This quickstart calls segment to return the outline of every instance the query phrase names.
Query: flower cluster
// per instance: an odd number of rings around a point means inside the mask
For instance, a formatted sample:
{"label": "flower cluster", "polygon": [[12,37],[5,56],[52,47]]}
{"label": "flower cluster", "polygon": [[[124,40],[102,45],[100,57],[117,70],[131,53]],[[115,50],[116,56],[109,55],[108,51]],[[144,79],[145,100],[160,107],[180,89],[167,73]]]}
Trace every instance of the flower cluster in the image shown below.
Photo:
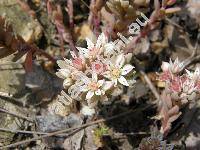
{"label": "flower cluster", "polygon": [[135,81],[133,78],[134,70],[133,72],[133,67],[129,62],[132,55],[128,54],[124,55],[123,51],[116,51],[114,46],[112,42],[108,42],[108,39],[103,32],[98,38],[95,45],[90,39],[86,39],[87,43],[87,48],[77,47],[79,53],[71,52],[72,59],[57,60],[57,63],[60,68],[56,74],[60,78],[64,79],[63,85],[73,99],[80,101],[83,105],[92,108],[96,106],[98,102],[102,102],[107,100],[116,90],[118,91],[124,86],[131,86]]}
{"label": "flower cluster", "polygon": [[183,68],[183,63],[180,63],[178,59],[178,57],[173,63],[171,59],[169,63],[167,62],[163,62],[161,68],[163,72],[159,75],[159,80],[164,81],[166,84],[166,91],[169,92],[172,97],[172,99],[181,100],[181,104],[187,103],[190,100],[194,100],[195,97],[198,92],[200,92],[200,69],[198,68],[196,68],[194,72],[188,71],[190,70],[184,70],[187,72],[180,75],[180,73]]}

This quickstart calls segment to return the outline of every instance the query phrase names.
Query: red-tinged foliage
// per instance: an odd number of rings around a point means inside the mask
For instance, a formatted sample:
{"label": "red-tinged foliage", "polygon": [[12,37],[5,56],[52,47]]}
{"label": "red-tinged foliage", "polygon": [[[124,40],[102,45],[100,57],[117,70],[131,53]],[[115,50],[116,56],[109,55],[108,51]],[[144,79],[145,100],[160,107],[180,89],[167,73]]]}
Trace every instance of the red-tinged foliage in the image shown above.
{"label": "red-tinged foliage", "polygon": [[89,24],[94,31],[94,32],[98,38],[100,27],[100,11],[104,4],[105,3],[104,0],[92,0],[90,4],[90,12],[88,20]]}
{"label": "red-tinged foliage", "polygon": [[74,26],[73,16],[74,18],[73,11],[73,1],[72,0],[68,0],[67,3],[67,12],[69,16],[70,29],[72,30]]}
{"label": "red-tinged foliage", "polygon": [[12,25],[7,25],[5,19],[1,17],[0,18],[0,54],[0,58],[2,58],[10,55],[15,53],[14,61],[16,61],[22,57],[23,55],[27,54],[26,59],[24,64],[26,71],[31,71],[32,69],[32,61],[34,56],[38,54],[38,55],[42,55],[49,59],[51,61],[55,63],[55,60],[49,55],[42,50],[41,50],[34,44],[30,44],[25,41],[24,40],[23,38],[18,35],[15,34],[11,26]]}
{"label": "red-tinged foliage", "polygon": [[166,136],[169,132],[170,131],[172,122],[176,120],[181,114],[181,112],[179,110],[179,106],[174,104],[173,105],[173,101],[170,95],[165,93],[167,92],[165,91],[164,90],[161,96],[161,101],[159,109],[159,115],[161,118],[161,132]]}
{"label": "red-tinged foliage", "polygon": [[[47,9],[49,17],[53,20],[52,21],[55,25],[57,29],[59,37],[60,42],[61,52],[61,53],[64,58],[64,51],[65,53],[64,46],[64,42],[67,42],[69,45],[70,49],[76,53],[77,53],[76,47],[75,47],[72,35],[69,29],[68,31],[64,24],[63,19],[63,15],[61,7],[59,3],[56,3],[55,6],[48,0],[47,3]],[[67,5],[70,5],[68,9],[69,16],[70,14],[71,16],[73,12],[73,7],[72,9],[73,3]],[[72,15],[70,21],[72,28],[73,22],[73,20]],[[53,17],[50,17],[51,16]]]}

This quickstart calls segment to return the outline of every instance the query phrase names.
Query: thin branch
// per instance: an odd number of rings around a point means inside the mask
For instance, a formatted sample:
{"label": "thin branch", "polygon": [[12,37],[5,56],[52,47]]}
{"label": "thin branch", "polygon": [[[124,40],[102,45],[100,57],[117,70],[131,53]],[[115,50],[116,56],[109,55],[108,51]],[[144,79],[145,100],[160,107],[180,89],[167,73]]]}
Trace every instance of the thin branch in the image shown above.
{"label": "thin branch", "polygon": [[13,97],[9,95],[9,93],[0,92],[0,98],[11,103],[21,107],[25,107],[24,103],[20,101],[15,98],[13,98]]}
{"label": "thin branch", "polygon": [[83,0],[81,0],[82,3],[89,9],[90,9],[89,5]]}
{"label": "thin branch", "polygon": [[111,121],[115,119],[129,115],[137,111],[143,111],[155,105],[156,104],[150,104],[148,105],[147,105],[143,108],[139,108],[134,110],[130,110],[126,112],[113,116],[103,119],[101,119],[85,124],[79,126],[66,129],[50,133],[46,135],[41,136],[26,140],[18,142],[8,145],[1,147],[0,148],[0,149],[4,149],[18,146],[19,145],[20,145],[34,141],[44,138],[56,135],[63,133],[72,131],[78,129],[83,129],[89,126],[97,124],[108,121]]}
{"label": "thin branch", "polygon": [[178,24],[174,22],[170,19],[169,18],[165,18],[165,20],[169,23],[173,25],[177,28],[182,31],[184,31],[183,27]]}
{"label": "thin branch", "polygon": [[140,70],[140,72],[143,76],[150,89],[156,98],[158,100],[154,102],[156,102],[161,100],[160,94],[158,93],[155,87],[145,72]]}
{"label": "thin branch", "polygon": [[20,115],[17,114],[13,112],[9,112],[9,111],[2,108],[0,108],[0,112],[2,112],[13,116],[16,117],[26,120],[30,122],[34,122],[32,118]]}
{"label": "thin branch", "polygon": [[182,70],[183,70],[188,66],[195,62],[200,61],[200,55],[198,55],[194,57],[188,57],[190,58],[185,61],[184,62]]}
{"label": "thin branch", "polygon": [[114,133],[114,136],[118,136],[116,137],[121,136],[125,136],[123,135],[127,136],[131,136],[142,135],[149,135],[152,133],[146,132],[132,132],[128,133]]}
{"label": "thin branch", "polygon": [[[199,47],[198,40],[198,38],[196,43],[195,46],[192,46],[192,45],[189,38],[188,34],[185,32],[184,31],[183,27],[182,27],[168,18],[164,19],[169,23],[173,25],[186,35],[184,38],[185,41],[187,46],[187,49],[192,50],[192,52],[191,56],[186,59],[183,63],[183,68],[182,66],[181,72],[188,66],[193,63],[197,61],[200,61],[200,55],[197,55],[197,51]],[[184,49],[181,47],[177,47],[183,49],[184,51],[186,50],[184,47]]]}
{"label": "thin branch", "polygon": [[[44,132],[40,132],[32,131],[18,130],[4,128],[0,128],[0,131],[10,132],[15,133],[29,134],[32,134],[45,135],[49,134],[50,133]],[[57,134],[59,135],[54,135],[60,137],[65,137],[69,135],[67,134]]]}
{"label": "thin branch", "polygon": [[183,66],[181,72],[188,66],[193,63],[197,61],[200,61],[200,55],[197,55],[197,51],[199,46],[198,45],[198,41],[197,41],[194,48],[193,47],[193,51],[190,57],[186,59],[183,63]]}

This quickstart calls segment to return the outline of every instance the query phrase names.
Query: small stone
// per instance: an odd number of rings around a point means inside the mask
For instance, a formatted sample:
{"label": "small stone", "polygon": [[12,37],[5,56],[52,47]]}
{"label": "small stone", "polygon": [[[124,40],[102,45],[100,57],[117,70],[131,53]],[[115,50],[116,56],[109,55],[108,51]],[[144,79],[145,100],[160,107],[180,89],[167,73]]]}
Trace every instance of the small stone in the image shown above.
{"label": "small stone", "polygon": [[27,13],[23,10],[21,8],[18,4],[17,6],[17,1],[15,0],[1,0],[0,7],[0,16],[4,16],[8,22],[9,23],[11,24],[13,28],[15,33],[19,35],[26,41],[32,43],[35,41],[37,41],[41,38],[42,34],[42,28],[40,24],[37,20],[33,18]]}

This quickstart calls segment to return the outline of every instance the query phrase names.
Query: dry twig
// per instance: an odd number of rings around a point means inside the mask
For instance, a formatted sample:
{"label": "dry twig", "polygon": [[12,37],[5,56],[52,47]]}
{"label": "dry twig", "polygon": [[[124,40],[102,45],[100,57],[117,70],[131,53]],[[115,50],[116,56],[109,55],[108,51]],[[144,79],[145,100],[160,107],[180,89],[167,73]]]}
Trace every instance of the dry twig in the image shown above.
{"label": "dry twig", "polygon": [[72,131],[78,129],[83,129],[87,127],[92,125],[97,124],[108,121],[111,121],[115,119],[129,115],[137,111],[143,111],[153,106],[155,104],[151,104],[149,105],[148,105],[143,108],[139,108],[134,110],[130,110],[126,112],[113,116],[103,119],[101,119],[91,122],[75,127],[70,128],[54,132],[50,133],[46,135],[41,136],[26,140],[18,142],[8,145],[1,147],[0,148],[1,149],[9,148],[18,146],[19,145],[20,145],[34,141],[44,138],[56,135],[63,133]]}
{"label": "dry twig", "polygon": [[147,84],[154,95],[156,97],[157,101],[154,102],[156,102],[161,100],[160,94],[158,93],[155,87],[149,78],[146,73],[140,70],[140,72],[143,76]]}
{"label": "dry twig", "polygon": [[[45,135],[49,134],[50,133],[44,132],[30,131],[21,130],[17,130],[4,128],[0,128],[0,131],[8,132],[17,133],[28,134],[32,134]],[[65,137],[69,135],[70,134],[59,134],[54,136],[61,137]]]}
{"label": "dry twig", "polygon": [[11,103],[16,105],[20,107],[25,107],[25,104],[17,99],[13,97],[11,97],[13,96],[8,94],[10,93],[0,92],[0,98]]}
{"label": "dry twig", "polygon": [[34,122],[34,120],[32,118],[20,115],[17,114],[13,112],[9,112],[9,111],[2,108],[0,108],[0,112],[2,112],[13,116],[16,117],[26,120],[30,122]]}

